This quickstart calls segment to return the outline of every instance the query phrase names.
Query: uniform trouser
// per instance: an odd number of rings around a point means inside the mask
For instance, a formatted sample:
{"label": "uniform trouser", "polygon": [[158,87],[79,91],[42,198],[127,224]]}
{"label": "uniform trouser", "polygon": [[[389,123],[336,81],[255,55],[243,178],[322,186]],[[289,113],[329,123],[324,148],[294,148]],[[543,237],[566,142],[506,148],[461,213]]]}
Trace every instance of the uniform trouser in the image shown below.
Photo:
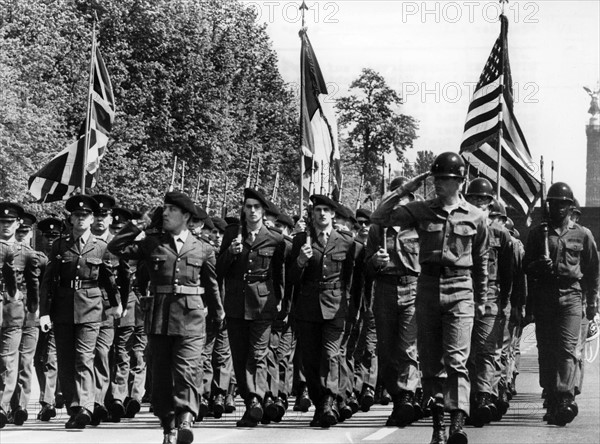
{"label": "uniform trouser", "polygon": [[281,321],[274,321],[272,325],[270,335],[267,354],[266,356],[267,378],[267,386],[266,393],[276,396],[278,396],[280,381],[279,365],[277,351],[280,345],[283,327]]}
{"label": "uniform trouser", "polygon": [[55,395],[57,387],[57,380],[58,376],[56,346],[53,329],[48,332],[41,332],[38,327],[39,334],[39,338],[35,352],[34,359],[34,365],[36,374],[40,389],[40,396],[39,401],[42,405],[47,404],[54,405],[55,401]]}
{"label": "uniform trouser", "polygon": [[511,377],[508,376],[509,366],[509,357],[512,340],[512,330],[509,322],[511,307],[510,302],[504,310],[502,320],[503,332],[501,337],[497,346],[497,375],[496,380],[498,385],[494,388],[494,392],[497,393],[499,388],[506,389]]}
{"label": "uniform trouser", "polygon": [[344,329],[339,352],[340,359],[339,368],[339,394],[344,400],[351,395],[355,388],[355,369],[354,354],[360,333],[360,322],[356,321],[352,319],[345,322]]}
{"label": "uniform trouser", "polygon": [[437,277],[421,274],[418,279],[415,305],[417,321],[417,343],[419,359],[421,365],[424,400],[443,393],[446,411],[459,409],[469,414],[470,383],[467,364],[470,348],[474,314],[473,290],[471,276]]}
{"label": "uniform trouser", "polygon": [[11,402],[11,408],[13,411],[20,407],[26,410],[31,393],[33,373],[32,365],[38,339],[39,329],[35,326],[28,326],[22,328],[22,335],[21,342],[19,346],[19,363],[18,380]]}
{"label": "uniform trouser", "polygon": [[67,408],[74,414],[79,406],[92,411],[94,407],[95,392],[94,361],[94,352],[100,328],[100,322],[81,324],[54,324],[58,364],[58,377]]}
{"label": "uniform trouser", "polygon": [[390,395],[395,395],[402,391],[409,391],[414,393],[420,382],[417,351],[417,328],[415,310],[416,282],[408,285],[398,285],[376,280],[374,293],[373,310],[375,317],[381,382]]}
{"label": "uniform trouser", "polygon": [[279,364],[279,384],[278,391],[280,396],[288,397],[291,394],[294,374],[294,360],[297,340],[296,339],[296,334],[291,323],[288,322],[283,324],[280,332],[279,343],[275,354],[276,360]]}
{"label": "uniform trouser", "polygon": [[294,347],[295,351],[293,359],[293,376],[292,391],[298,394],[306,385],[306,377],[304,371],[304,367],[302,361],[302,355],[299,344],[298,333],[298,326],[297,321],[294,319],[290,322],[294,337]]}
{"label": "uniform trouser", "polygon": [[271,331],[272,320],[247,320],[227,317],[227,325],[234,369],[239,392],[243,399],[247,401],[254,396],[263,399],[268,389],[267,382],[267,358],[268,348]]}
{"label": "uniform trouser", "polygon": [[23,331],[21,327],[2,327],[0,334],[0,405],[7,413],[10,409],[10,402],[17,386],[19,366],[19,348]]}
{"label": "uniform trouser", "polygon": [[144,386],[146,373],[145,350],[147,342],[147,338],[144,332],[143,326],[128,326],[116,328],[114,346],[115,353],[114,358],[114,369],[111,384],[111,397],[122,402],[128,397],[141,402],[145,390]]}
{"label": "uniform trouser", "polygon": [[206,328],[206,343],[204,349],[203,356],[203,394],[206,396],[220,394],[225,395],[229,387],[233,370],[233,366],[229,341],[229,336],[225,327],[220,327],[213,323],[208,322]]}
{"label": "uniform trouser", "polygon": [[585,347],[589,325],[589,321],[583,312],[582,314],[581,325],[581,329],[577,346],[577,358],[575,390],[575,395],[581,394],[583,385],[585,362]]}
{"label": "uniform trouser", "polygon": [[485,306],[485,314],[476,313],[473,326],[471,341],[471,350],[468,363],[472,386],[472,390],[476,394],[480,393],[497,394],[497,386],[500,375],[498,371],[499,361],[498,345],[502,343],[504,328],[504,313],[499,302],[497,286],[491,285],[488,289]]}
{"label": "uniform trouser", "polygon": [[343,317],[334,319],[315,322],[297,320],[298,346],[302,355],[302,361],[310,398],[314,405],[318,405],[326,395],[337,396],[339,392],[339,379],[340,351],[345,321]]}
{"label": "uniform trouser", "polygon": [[374,389],[377,383],[378,368],[377,347],[377,337],[375,321],[373,310],[369,308],[361,313],[361,318],[359,335],[354,353],[354,361],[355,365],[354,372],[354,389],[360,393],[368,386]]}
{"label": "uniform trouser", "polygon": [[110,355],[111,347],[114,341],[115,334],[115,330],[114,326],[101,325],[95,349],[94,358],[95,383],[96,387],[95,401],[97,404],[104,405],[106,396],[110,387],[111,379],[111,370]]}
{"label": "uniform trouser", "polygon": [[549,396],[574,396],[577,373],[577,344],[580,337],[582,305],[580,292],[569,292],[559,289],[544,293],[542,301],[540,294],[534,305],[534,312],[538,349],[539,375],[541,387],[545,389]]}
{"label": "uniform trouser", "polygon": [[205,339],[204,335],[190,337],[149,334],[149,345],[152,355],[152,403],[155,416],[162,418],[186,412],[192,413],[195,418],[198,414],[200,392],[202,380],[202,355]]}
{"label": "uniform trouser", "polygon": [[517,322],[509,321],[508,326],[511,336],[510,346],[508,350],[508,357],[506,375],[507,373],[507,380],[513,382],[519,373],[520,361],[520,346],[523,329],[520,321]]}

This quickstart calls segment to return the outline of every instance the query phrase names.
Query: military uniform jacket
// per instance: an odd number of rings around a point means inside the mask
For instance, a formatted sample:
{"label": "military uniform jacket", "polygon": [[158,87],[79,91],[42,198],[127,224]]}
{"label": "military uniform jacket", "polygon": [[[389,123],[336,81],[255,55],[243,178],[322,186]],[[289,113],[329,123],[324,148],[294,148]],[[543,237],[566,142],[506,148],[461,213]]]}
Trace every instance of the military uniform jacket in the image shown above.
{"label": "military uniform jacket", "polygon": [[311,234],[311,245],[313,254],[304,267],[300,267],[297,261],[301,247],[306,243],[307,233],[298,233],[294,238],[292,248],[288,260],[287,277],[294,286],[294,306],[293,311],[296,319],[315,322],[343,317],[347,315],[348,306],[351,290],[355,256],[355,243],[350,233],[337,231],[333,229],[325,247],[318,242],[314,233]]}
{"label": "military uniform jacket", "polygon": [[217,270],[219,277],[223,279],[225,292],[224,301],[225,312],[228,317],[250,320],[273,320],[277,317],[279,304],[284,294],[284,264],[286,252],[286,246],[283,236],[274,229],[270,229],[263,225],[257,234],[253,243],[247,235],[242,243],[243,249],[240,254],[232,254],[228,248],[238,235],[239,225],[229,225],[224,234],[217,263]]}
{"label": "military uniform jacket", "polygon": [[1,272],[0,277],[0,322],[2,322],[2,308],[4,300],[7,296],[14,297],[17,290],[17,279],[14,264],[14,254],[10,245],[0,240],[0,268]]}
{"label": "military uniform jacket", "polygon": [[[553,227],[548,227],[548,241],[550,257],[553,264],[551,274],[547,276],[530,276],[537,279],[539,284],[534,287],[542,290],[540,293],[533,288],[531,289],[537,294],[529,295],[533,298],[541,298],[549,296],[548,288],[557,289],[561,295],[572,293],[579,293],[583,290],[586,303],[591,306],[597,304],[597,298],[599,287],[599,256],[595,241],[591,232],[586,228],[574,223],[570,222],[567,228],[560,235]],[[541,226],[537,226],[529,232],[522,266],[527,270],[530,264],[544,255],[544,234]]]}
{"label": "military uniform jacket", "polygon": [[[370,227],[366,250],[366,271],[371,277],[378,276],[418,276],[420,272],[419,255],[419,239],[417,231],[412,228],[403,230],[392,227],[388,227],[385,231],[386,239],[383,241],[384,227],[374,224]],[[383,268],[376,264],[374,256],[382,246],[388,253],[390,260]]]}
{"label": "military uniform jacket", "polygon": [[54,323],[63,324],[79,324],[99,322],[103,321],[103,300],[101,286],[106,292],[111,306],[118,306],[118,290],[107,253],[107,243],[91,233],[84,246],[78,245],[71,234],[56,240],[53,244],[49,258],[49,262],[44,273],[40,293],[40,316],[49,315]]}
{"label": "military uniform jacket", "polygon": [[27,312],[34,313],[38,310],[39,302],[40,268],[38,253],[29,246],[18,242],[12,244],[14,256],[14,264],[17,280],[17,286],[21,293],[20,297],[16,300],[4,300],[2,327],[12,327],[35,326],[35,319],[26,317]]}
{"label": "military uniform jacket", "polygon": [[[130,289],[130,272],[128,262],[120,259],[119,257],[107,251],[105,263],[111,270],[118,288],[120,300],[123,309],[129,308],[128,305]],[[111,307],[107,292],[101,288],[102,292],[104,310],[102,327],[114,327],[115,323],[122,320],[115,320],[114,318],[106,316],[106,310]],[[111,241],[115,236],[109,232],[106,238],[107,243]],[[118,325],[124,325],[120,321]]]}
{"label": "military uniform jacket", "polygon": [[506,306],[512,293],[513,279],[513,267],[514,253],[510,234],[506,228],[498,226],[494,223],[488,226],[489,236],[488,275],[488,286],[495,285],[499,287],[499,295],[502,306]]}
{"label": "military uniform jacket", "polygon": [[[146,333],[188,337],[205,335],[205,319],[204,308],[206,303],[211,316],[221,319],[223,311],[216,278],[214,251],[210,244],[196,238],[190,232],[178,253],[175,246],[173,236],[167,233],[148,236],[136,243],[135,238],[140,234],[140,230],[130,222],[119,231],[108,245],[109,251],[125,260],[138,260],[146,266],[149,274],[149,292],[151,299],[146,305]],[[199,288],[198,294],[175,293],[176,286]]]}

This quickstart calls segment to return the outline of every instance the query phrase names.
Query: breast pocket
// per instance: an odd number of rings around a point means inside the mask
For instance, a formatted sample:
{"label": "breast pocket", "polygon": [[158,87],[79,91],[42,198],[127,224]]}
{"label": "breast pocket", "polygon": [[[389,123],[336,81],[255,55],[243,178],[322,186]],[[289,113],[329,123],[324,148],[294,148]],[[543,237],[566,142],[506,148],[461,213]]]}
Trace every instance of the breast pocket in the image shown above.
{"label": "breast pocket", "polygon": [[336,273],[340,273],[342,269],[343,265],[343,263],[346,259],[347,256],[345,252],[340,252],[342,253],[333,253],[331,256],[331,261],[333,269]]}
{"label": "breast pocket", "polygon": [[99,276],[99,269],[103,261],[99,258],[87,258],[85,262],[87,267],[86,269],[87,275],[82,277],[92,280],[97,280]]}
{"label": "breast pocket", "polygon": [[565,252],[565,259],[567,264],[571,266],[575,266],[579,264],[580,260],[581,253],[583,249],[582,243],[569,241],[571,242],[567,242],[564,250]]}
{"label": "breast pocket", "polygon": [[155,273],[163,271],[163,268],[166,261],[167,256],[165,255],[153,255],[150,259],[150,274]]}
{"label": "breast pocket", "polygon": [[195,282],[199,280],[200,275],[200,271],[202,264],[202,258],[195,256],[191,256],[186,259],[188,276],[191,280]]}
{"label": "breast pocket", "polygon": [[477,231],[473,223],[461,223],[452,227],[452,232],[449,238],[449,248],[456,258],[461,258],[459,257],[470,255],[472,251],[472,240]]}
{"label": "breast pocket", "polygon": [[268,248],[263,248],[258,250],[258,256],[260,259],[260,264],[262,268],[267,269],[269,268],[275,251],[275,247],[270,247]]}

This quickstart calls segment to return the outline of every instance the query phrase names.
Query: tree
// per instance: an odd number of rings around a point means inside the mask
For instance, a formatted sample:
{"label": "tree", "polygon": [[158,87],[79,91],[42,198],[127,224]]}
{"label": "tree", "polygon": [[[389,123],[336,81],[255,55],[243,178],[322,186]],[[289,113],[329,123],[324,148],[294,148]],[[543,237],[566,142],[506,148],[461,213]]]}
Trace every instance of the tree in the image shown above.
{"label": "tree", "polygon": [[403,102],[399,94],[388,86],[383,77],[372,69],[365,68],[357,79],[350,86],[351,95],[342,98],[337,101],[336,106],[339,112],[339,126],[348,130],[346,139],[351,161],[359,165],[360,174],[364,175],[366,180],[376,187],[381,183],[381,175],[380,168],[383,156],[394,151],[398,161],[402,162],[406,149],[411,148],[417,136],[418,124],[417,120],[410,116],[399,113],[399,109]]}
{"label": "tree", "polygon": [[[436,157],[433,152],[428,150],[418,151],[416,159],[414,165],[414,171],[415,175],[417,175],[430,171],[432,164]],[[433,178],[429,177],[423,182],[422,190],[423,196],[426,198],[432,197],[434,192]]]}

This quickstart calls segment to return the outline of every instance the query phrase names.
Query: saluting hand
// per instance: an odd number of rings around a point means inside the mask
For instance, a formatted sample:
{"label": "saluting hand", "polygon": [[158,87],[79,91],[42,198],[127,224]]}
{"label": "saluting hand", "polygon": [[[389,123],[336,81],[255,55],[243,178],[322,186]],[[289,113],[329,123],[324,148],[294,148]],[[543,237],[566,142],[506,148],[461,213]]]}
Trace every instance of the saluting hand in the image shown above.
{"label": "saluting hand", "polygon": [[313,252],[312,247],[308,244],[304,243],[301,247],[297,261],[299,266],[303,267],[306,265],[309,260],[313,256]]}
{"label": "saluting hand", "polygon": [[402,188],[406,191],[410,192],[414,192],[418,190],[420,187],[422,183],[430,174],[430,172],[425,172],[415,177],[409,181],[404,184],[401,188]]}

